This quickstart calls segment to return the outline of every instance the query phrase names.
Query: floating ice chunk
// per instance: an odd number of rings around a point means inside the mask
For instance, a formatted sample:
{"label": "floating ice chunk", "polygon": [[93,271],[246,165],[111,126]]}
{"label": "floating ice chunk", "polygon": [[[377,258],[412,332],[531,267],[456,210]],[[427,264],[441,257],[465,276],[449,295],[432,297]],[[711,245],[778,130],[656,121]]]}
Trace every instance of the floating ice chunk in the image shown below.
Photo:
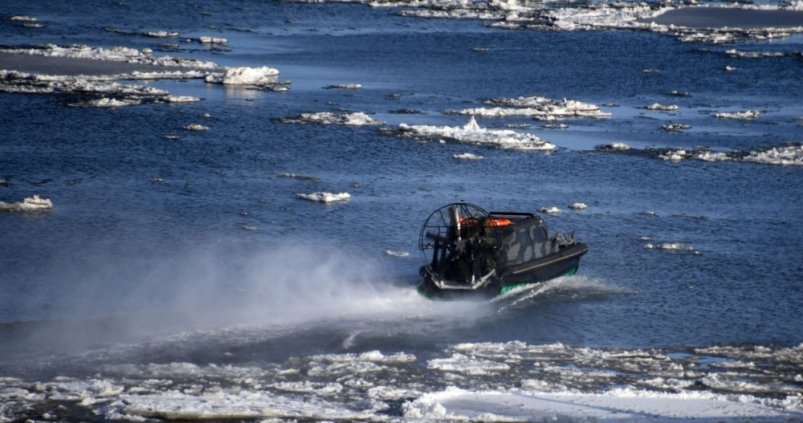
{"label": "floating ice chunk", "polygon": [[225,38],[214,37],[208,36],[202,36],[198,38],[198,40],[201,44],[224,45],[228,43],[228,40]]}
{"label": "floating ice chunk", "polygon": [[97,99],[88,101],[81,103],[76,103],[76,105],[86,106],[90,107],[107,108],[114,108],[132,106],[141,104],[141,101],[137,99],[126,99],[104,98]]}
{"label": "floating ice chunk", "polygon": [[205,80],[209,83],[215,83],[227,85],[261,85],[275,83],[279,72],[277,69],[265,66],[261,67],[236,67],[226,68],[223,74],[211,74],[206,76]]}
{"label": "floating ice chunk", "polygon": [[743,51],[739,51],[735,49],[730,49],[725,51],[726,54],[731,57],[742,58],[762,58],[781,57],[785,56],[785,52],[765,52]]}
{"label": "floating ice chunk", "polygon": [[50,199],[41,198],[37,195],[32,195],[34,196],[25,198],[22,202],[14,203],[7,203],[0,201],[0,211],[13,212],[48,212],[53,209],[53,205]]}
{"label": "floating ice chunk", "polygon": [[664,160],[676,162],[679,162],[685,159],[690,157],[689,153],[683,149],[679,149],[677,150],[671,150],[659,155],[658,157]]}
{"label": "floating ice chunk", "polygon": [[580,202],[577,202],[573,203],[568,206],[570,209],[577,210],[584,210],[588,208],[588,206],[584,203]]}
{"label": "floating ice chunk", "polygon": [[156,57],[134,48],[124,47],[103,48],[77,44],[66,47],[49,44],[44,46],[31,48],[12,48],[0,49],[0,52],[19,54],[25,54],[52,57],[63,57],[132,63],[137,64],[174,67],[184,67],[196,69],[216,70],[219,66],[212,62],[204,62],[193,59],[184,59],[167,56]]}
{"label": "floating ice chunk", "polygon": [[194,123],[186,125],[183,128],[188,131],[192,131],[197,132],[206,131],[210,128],[208,127],[197,123]]}
{"label": "floating ice chunk", "polygon": [[481,128],[472,116],[467,124],[461,127],[436,126],[424,125],[408,125],[403,123],[398,126],[402,136],[438,140],[449,140],[460,143],[492,146],[503,149],[549,151],[556,150],[556,146],[530,134],[517,132],[510,130],[496,130]]}
{"label": "floating ice chunk", "polygon": [[554,206],[550,207],[544,207],[539,210],[543,213],[545,213],[554,216],[556,216],[560,214],[560,209]]}
{"label": "floating ice chunk", "polygon": [[322,192],[315,192],[307,194],[300,193],[296,194],[297,198],[315,202],[329,203],[338,202],[345,202],[350,200],[351,196],[349,193],[343,192],[335,194],[336,193]]}
{"label": "floating ice chunk", "polygon": [[614,143],[601,145],[596,147],[598,150],[607,151],[625,151],[630,150],[631,147],[627,144],[622,142],[616,142]]}
{"label": "floating ice chunk", "polygon": [[725,71],[728,72],[733,72],[737,70],[737,68],[729,65],[726,65],[725,67]]}
{"label": "floating ice chunk", "polygon": [[38,18],[37,17],[21,15],[16,15],[18,16],[13,16],[9,17],[9,20],[17,22],[37,22]]}
{"label": "floating ice chunk", "polygon": [[699,254],[699,251],[694,250],[692,246],[688,244],[679,242],[666,242],[662,243],[646,243],[644,246],[645,249],[662,251],[671,252],[688,252],[690,253]]}
{"label": "floating ice chunk", "polygon": [[732,159],[728,154],[721,152],[701,151],[694,154],[694,158],[703,161],[710,162],[714,162],[727,161]]}
{"label": "floating ice chunk", "polygon": [[349,83],[345,84],[336,84],[325,87],[327,89],[332,89],[353,90],[360,90],[363,88],[361,84],[355,83]]}
{"label": "floating ice chunk", "polygon": [[755,110],[747,110],[749,111],[737,112],[724,112],[716,113],[714,117],[721,119],[727,119],[748,120],[755,119],[760,116],[760,112]]}
{"label": "floating ice chunk", "polygon": [[569,127],[569,125],[562,123],[551,123],[549,124],[545,124],[541,126],[542,128],[549,129],[565,129]]}
{"label": "floating ice chunk", "polygon": [[690,129],[692,127],[691,126],[687,124],[682,124],[676,123],[674,124],[665,124],[661,126],[661,129],[668,132],[678,132]]}
{"label": "floating ice chunk", "polygon": [[791,146],[777,147],[762,151],[752,151],[741,160],[748,162],[771,164],[786,166],[803,166],[803,145],[799,145],[795,146]]}
{"label": "floating ice chunk", "polygon": [[157,31],[152,31],[150,32],[146,32],[145,35],[152,38],[175,38],[179,36],[179,32]]}
{"label": "floating ice chunk", "polygon": [[609,118],[611,114],[600,110],[598,106],[573,100],[554,100],[543,97],[520,97],[516,98],[498,98],[484,101],[486,104],[498,106],[490,108],[470,108],[459,111],[460,114],[466,115],[490,117],[501,117],[520,116],[529,117],[540,120],[548,120],[572,118]]}
{"label": "floating ice chunk", "polygon": [[285,118],[281,120],[283,123],[296,124],[313,124],[359,126],[372,126],[381,125],[384,123],[372,118],[368,115],[362,112],[346,113],[339,114],[330,112],[319,112],[315,113],[304,113],[295,117]]}
{"label": "floating ice chunk", "polygon": [[458,353],[454,353],[450,358],[434,359],[428,361],[427,368],[448,372],[458,373],[475,376],[484,375],[492,375],[507,372],[511,367],[505,363],[477,358]]}
{"label": "floating ice chunk", "polygon": [[463,153],[454,154],[452,157],[457,160],[474,161],[483,159],[483,156],[467,152]]}
{"label": "floating ice chunk", "polygon": [[167,95],[164,99],[166,102],[171,103],[188,103],[197,102],[201,101],[201,99],[197,97],[189,96],[179,96]]}
{"label": "floating ice chunk", "polygon": [[645,105],[645,109],[653,111],[666,112],[674,112],[678,111],[679,107],[676,105],[666,105],[658,103],[653,103],[653,104],[646,106]]}
{"label": "floating ice chunk", "polygon": [[385,250],[385,255],[393,257],[404,258],[409,257],[409,252],[403,251]]}

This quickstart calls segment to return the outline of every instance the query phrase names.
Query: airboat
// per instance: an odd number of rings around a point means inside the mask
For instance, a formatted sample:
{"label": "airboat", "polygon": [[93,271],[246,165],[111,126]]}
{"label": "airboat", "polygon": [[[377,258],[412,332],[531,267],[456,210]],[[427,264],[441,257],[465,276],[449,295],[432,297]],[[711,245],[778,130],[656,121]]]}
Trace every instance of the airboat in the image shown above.
{"label": "airboat", "polygon": [[558,232],[550,237],[542,219],[534,213],[520,212],[488,212],[475,205],[461,202],[445,205],[432,213],[422,227],[419,239],[419,248],[428,263],[419,269],[424,281],[418,286],[418,292],[426,297],[434,299],[456,299],[465,298],[488,299],[534,284],[560,277],[573,275],[578,270],[580,258],[588,251],[587,244],[575,241],[573,232],[567,235]]}

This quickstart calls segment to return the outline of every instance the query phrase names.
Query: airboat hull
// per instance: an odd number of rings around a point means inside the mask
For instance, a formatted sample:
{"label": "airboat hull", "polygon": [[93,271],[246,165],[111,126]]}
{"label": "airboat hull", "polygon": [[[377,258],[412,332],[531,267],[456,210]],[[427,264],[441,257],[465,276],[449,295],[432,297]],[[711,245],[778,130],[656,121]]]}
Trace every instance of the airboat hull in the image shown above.
{"label": "airboat hull", "polygon": [[585,243],[576,243],[561,249],[558,253],[512,267],[503,274],[495,278],[489,283],[479,288],[473,289],[467,286],[463,287],[453,286],[443,288],[438,286],[432,275],[426,275],[423,282],[417,288],[418,292],[426,298],[440,300],[464,300],[468,299],[483,300],[490,299],[524,287],[541,283],[563,276],[571,276],[578,270],[580,259],[589,249]]}

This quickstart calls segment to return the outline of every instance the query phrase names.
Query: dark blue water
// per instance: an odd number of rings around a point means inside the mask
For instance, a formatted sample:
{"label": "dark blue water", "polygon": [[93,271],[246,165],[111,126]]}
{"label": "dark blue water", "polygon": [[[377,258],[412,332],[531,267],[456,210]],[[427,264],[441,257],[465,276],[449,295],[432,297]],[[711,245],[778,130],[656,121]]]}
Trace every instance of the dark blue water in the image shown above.
{"label": "dark blue water", "polygon": [[[177,56],[213,61],[224,66],[272,66],[293,84],[286,94],[209,86],[198,80],[153,82],[173,94],[203,97],[203,102],[187,105],[150,104],[114,110],[67,107],[68,96],[0,94],[0,175],[10,183],[0,187],[0,201],[15,202],[34,193],[54,201],[52,214],[0,214],[0,369],[20,373],[24,360],[43,354],[71,354],[92,348],[198,330],[199,337],[177,349],[153,346],[149,360],[203,362],[222,360],[217,347],[243,349],[248,359],[338,350],[341,338],[357,329],[366,333],[365,348],[401,349],[422,353],[453,343],[522,341],[531,344],[558,342],[574,346],[682,348],[723,344],[796,345],[803,341],[800,313],[803,308],[803,169],[747,163],[668,162],[655,158],[594,152],[594,146],[621,141],[639,148],[707,148],[746,151],[802,142],[803,62],[796,58],[733,59],[723,53],[728,47],[685,44],[667,36],[638,32],[552,32],[496,30],[475,21],[418,20],[363,6],[256,2],[83,2],[57,4],[17,3],[2,13],[38,16],[45,28],[29,30],[3,22],[0,31],[6,45],[79,44],[158,49],[163,40],[105,31],[109,27],[135,32],[160,30],[181,31]],[[564,209],[559,217],[544,217],[551,230],[571,231],[590,246],[574,282],[528,299],[465,307],[466,322],[441,321],[436,302],[401,317],[382,309],[415,285],[421,260],[416,249],[421,222],[438,206],[461,199],[489,209],[534,211],[553,205]],[[363,111],[393,127],[402,122],[457,126],[467,119],[443,112],[481,105],[482,99],[535,95],[600,104],[612,119],[570,121],[568,130],[550,132],[527,118],[478,119],[483,127],[532,122],[529,131],[562,147],[552,155],[403,139],[372,128],[281,124],[278,119],[309,111]],[[300,339],[291,352],[261,333],[233,343],[207,332],[240,325],[259,328],[296,327]],[[328,205],[299,201],[294,195],[316,191],[350,192],[349,203]],[[690,244],[699,254],[671,253],[646,249],[641,238]],[[718,120],[709,112],[760,109],[763,117],[754,121]],[[181,41],[204,34],[229,38],[226,49],[212,49]],[[654,102],[678,104],[682,111],[671,116],[642,109]],[[800,37],[766,44],[777,51],[801,51]],[[685,133],[665,133],[659,127],[672,121],[693,125]],[[465,151],[483,155],[481,162],[456,162],[451,156]],[[361,91],[324,90],[337,83],[362,83]],[[211,127],[206,133],[189,133],[180,128],[195,121]],[[285,172],[318,177],[318,182],[277,177]],[[590,205],[587,211],[573,213],[565,206],[578,200]],[[370,290],[381,303],[349,300]],[[410,252],[408,259],[385,256],[385,250]],[[666,98],[670,90],[689,91],[690,97]],[[302,328],[286,323],[308,312]],[[420,110],[416,116],[390,113],[403,108]],[[766,45],[745,44],[737,48],[760,49]],[[169,133],[182,136],[180,141],[164,140]]]}

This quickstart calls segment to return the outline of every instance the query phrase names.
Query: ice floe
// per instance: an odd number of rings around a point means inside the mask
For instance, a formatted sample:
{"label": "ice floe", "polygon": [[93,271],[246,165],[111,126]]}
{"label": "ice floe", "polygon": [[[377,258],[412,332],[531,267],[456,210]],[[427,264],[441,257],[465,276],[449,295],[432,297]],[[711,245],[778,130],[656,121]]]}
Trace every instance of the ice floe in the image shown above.
{"label": "ice floe", "polygon": [[715,117],[719,119],[725,119],[748,120],[757,119],[761,115],[760,111],[752,110],[748,110],[741,112],[720,112],[715,114]]}
{"label": "ice floe", "polygon": [[783,52],[772,52],[750,51],[741,51],[734,49],[730,49],[725,51],[728,56],[738,58],[761,58],[784,57],[786,54]]}
{"label": "ice floe", "polygon": [[49,44],[44,46],[28,48],[2,48],[0,52],[7,53],[37,55],[49,57],[60,57],[122,62],[146,65],[172,67],[183,67],[195,69],[215,70],[219,67],[214,62],[206,62],[193,59],[184,59],[167,56],[154,57],[144,51],[133,48],[119,46],[111,48],[93,47],[79,44],[63,47],[53,44]]}
{"label": "ice floe", "polygon": [[168,95],[164,97],[164,101],[171,103],[192,103],[201,101],[201,99],[197,97],[191,96],[178,96]]}
{"label": "ice floe", "polygon": [[576,210],[584,210],[588,208],[588,205],[584,203],[580,202],[575,202],[567,206],[571,209]]}
{"label": "ice floe", "polygon": [[645,106],[645,109],[652,111],[667,112],[675,112],[679,110],[679,107],[676,105],[666,105],[658,103],[654,103],[647,106]]}
{"label": "ice floe", "polygon": [[302,193],[295,194],[297,198],[315,202],[329,203],[340,202],[345,202],[351,200],[351,195],[346,192],[337,193],[323,192],[314,192],[306,194]]}
{"label": "ice floe", "polygon": [[124,99],[119,99],[103,97],[98,99],[83,101],[72,103],[69,105],[76,106],[90,107],[103,108],[115,108],[131,106],[138,105],[142,103],[142,101],[138,99],[134,98]]}
{"label": "ice floe", "polygon": [[661,129],[667,132],[679,132],[690,129],[692,127],[691,126],[687,124],[683,124],[675,123],[673,124],[665,124],[661,126]]}
{"label": "ice floe", "polygon": [[687,160],[695,160],[707,162],[732,162],[755,163],[785,166],[803,166],[803,145],[799,144],[786,145],[745,151],[713,151],[705,148],[693,149],[635,149],[619,150],[611,148],[607,145],[599,146],[595,149],[605,152],[615,153],[654,158],[675,162],[679,162]]}
{"label": "ice floe", "polygon": [[466,125],[459,127],[420,125],[410,125],[403,123],[399,125],[399,131],[402,136],[420,139],[445,140],[460,143],[489,146],[504,149],[543,151],[551,151],[557,148],[554,144],[549,143],[531,134],[518,132],[511,130],[500,130],[488,129],[480,127],[473,116]]}
{"label": "ice floe", "polygon": [[183,126],[183,129],[193,132],[201,132],[209,130],[209,127],[207,126],[196,123],[194,123]]}
{"label": "ice floe", "polygon": [[556,216],[560,215],[560,211],[561,212],[559,208],[555,206],[550,206],[552,207],[544,207],[539,210],[543,213],[544,213],[548,214],[552,216]]}
{"label": "ice floe", "polygon": [[470,161],[482,160],[484,156],[476,154],[467,152],[464,153],[459,153],[453,154],[453,158],[457,160]]}
{"label": "ice floe", "polygon": [[347,83],[345,84],[337,84],[331,85],[324,87],[327,89],[332,89],[353,90],[360,90],[363,88],[361,84],[355,83]]}
{"label": "ice floe", "polygon": [[620,388],[598,393],[568,392],[547,392],[536,389],[482,390],[468,390],[451,386],[441,391],[424,394],[412,402],[404,404],[403,411],[406,418],[415,420],[508,422],[513,421],[531,421],[535,415],[539,421],[639,421],[651,420],[660,421],[687,421],[696,420],[735,421],[750,419],[781,421],[796,415],[755,401],[743,401],[707,392],[682,394],[648,391],[629,388]]}
{"label": "ice floe", "polygon": [[8,203],[0,201],[0,211],[11,212],[48,212],[53,209],[53,205],[51,199],[42,198],[37,195],[32,195],[34,196],[24,198],[23,201],[15,203]]}
{"label": "ice floe", "polygon": [[220,74],[213,74],[206,76],[205,80],[209,83],[215,83],[227,85],[253,85],[257,86],[276,82],[276,78],[279,74],[278,70],[274,68],[264,66],[262,67],[235,67],[227,68]]}
{"label": "ice floe", "polygon": [[532,97],[500,98],[486,100],[485,104],[492,105],[496,107],[469,108],[461,110],[457,113],[465,115],[502,118],[507,117],[528,117],[539,120],[550,120],[576,118],[609,118],[611,114],[600,110],[598,106],[588,103],[565,99],[561,100],[553,100],[545,97],[531,96]]}
{"label": "ice floe", "polygon": [[225,38],[216,37],[208,36],[202,36],[198,38],[198,41],[202,44],[220,45],[224,45],[228,43],[228,40]]}
{"label": "ice floe", "polygon": [[162,31],[164,30],[160,31],[150,31],[145,33],[146,36],[153,38],[176,38],[179,36],[179,32]]}
{"label": "ice floe", "polygon": [[358,127],[359,126],[375,126],[382,125],[384,122],[377,120],[362,112],[346,113],[320,112],[314,113],[302,113],[301,115],[281,119],[281,123],[294,124],[311,124],[334,125],[342,125]]}

